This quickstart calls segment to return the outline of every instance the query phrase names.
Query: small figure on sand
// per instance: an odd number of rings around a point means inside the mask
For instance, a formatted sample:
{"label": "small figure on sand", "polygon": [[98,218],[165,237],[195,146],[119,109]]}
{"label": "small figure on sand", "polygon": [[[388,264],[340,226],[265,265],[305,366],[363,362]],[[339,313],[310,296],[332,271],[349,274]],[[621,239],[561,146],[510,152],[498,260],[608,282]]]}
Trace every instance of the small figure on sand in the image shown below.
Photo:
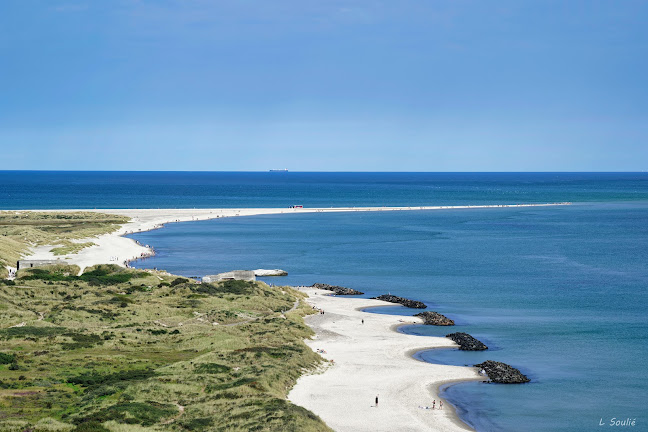
{"label": "small figure on sand", "polygon": [[436,404],[436,400],[433,400],[432,407],[433,411],[435,408]]}
{"label": "small figure on sand", "polygon": [[361,323],[364,324],[364,319],[363,320],[362,318]]}
{"label": "small figure on sand", "polygon": [[440,399],[439,404],[439,408],[440,410],[443,409],[443,403]]}
{"label": "small figure on sand", "polygon": [[379,397],[379,395],[376,395],[375,400],[375,406],[378,407]]}

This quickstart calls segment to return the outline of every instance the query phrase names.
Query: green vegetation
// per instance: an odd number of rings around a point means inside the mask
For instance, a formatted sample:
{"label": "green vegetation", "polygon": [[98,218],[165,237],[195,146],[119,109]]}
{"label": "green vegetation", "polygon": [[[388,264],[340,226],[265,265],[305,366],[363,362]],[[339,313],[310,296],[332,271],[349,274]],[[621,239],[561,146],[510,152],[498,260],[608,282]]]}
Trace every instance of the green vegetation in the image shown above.
{"label": "green vegetation", "polygon": [[131,402],[119,403],[100,410],[92,414],[89,420],[85,420],[80,423],[102,423],[111,420],[128,424],[140,424],[144,426],[150,426],[154,425],[164,418],[168,418],[178,413],[178,409],[173,405],[159,403],[152,401],[146,402]]}
{"label": "green vegetation", "polygon": [[[98,265],[78,276],[78,266],[73,266],[55,265],[24,269],[19,271],[17,277],[21,280],[29,280],[54,281],[60,282],[64,281],[71,282],[86,281],[90,286],[109,285],[116,285],[128,282],[132,279],[135,279],[149,276],[149,273],[141,271],[137,272],[130,272],[122,271],[120,267],[113,264],[107,265]],[[129,286],[128,290],[132,290],[136,288],[130,287]]]}
{"label": "green vegetation", "polygon": [[287,401],[285,396],[301,373],[317,365],[322,359],[302,342],[312,334],[301,318],[312,309],[300,301],[304,294],[286,287],[273,289],[260,282],[227,281],[213,284],[202,284],[160,273],[128,270],[113,266],[94,266],[79,277],[72,267],[56,266],[22,270],[14,286],[0,283],[0,431],[17,430],[86,432],[161,431],[329,431],[314,414]]}
{"label": "green vegetation", "polygon": [[7,273],[4,267],[8,265],[15,266],[16,262],[29,247],[43,245],[61,245],[53,250],[58,255],[77,252],[85,247],[91,246],[91,243],[75,243],[70,240],[96,236],[115,231],[123,224],[128,222],[129,218],[123,216],[86,212],[73,212],[69,213],[57,212],[40,212],[0,211],[0,273],[0,278],[5,278]]}
{"label": "green vegetation", "polygon": [[11,364],[15,362],[15,356],[12,354],[0,353],[0,365],[7,364]]}

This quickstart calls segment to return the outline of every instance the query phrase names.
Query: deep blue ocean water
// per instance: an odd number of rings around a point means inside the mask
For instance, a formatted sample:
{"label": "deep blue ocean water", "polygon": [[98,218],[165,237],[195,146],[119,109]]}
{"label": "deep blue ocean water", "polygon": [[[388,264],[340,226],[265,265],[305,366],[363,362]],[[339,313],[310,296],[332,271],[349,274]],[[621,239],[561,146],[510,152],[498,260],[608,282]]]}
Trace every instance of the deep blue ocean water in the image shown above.
{"label": "deep blue ocean water", "polygon": [[364,173],[240,172],[118,172],[0,171],[0,209],[66,208],[195,208],[282,207],[298,204],[310,207],[351,206],[402,206],[513,203],[536,203],[558,201],[595,202],[648,200],[647,173]]}
{"label": "deep blue ocean water", "polygon": [[[169,225],[163,229],[132,236],[156,248],[158,255],[137,265],[161,268],[187,276],[200,276],[233,269],[284,268],[290,276],[266,281],[289,284],[332,283],[356,288],[371,296],[388,292],[424,301],[430,308],[455,319],[457,325],[451,331],[467,331],[491,347],[486,352],[464,352],[448,349],[418,353],[422,360],[451,364],[474,364],[490,358],[517,366],[533,380],[524,386],[466,383],[448,387],[444,394],[457,408],[463,419],[481,431],[592,431],[613,419],[637,419],[635,430],[648,430],[648,413],[644,401],[648,388],[644,370],[648,351],[648,174],[544,174],[210,173],[0,173],[0,208],[265,207],[291,205],[321,206],[483,204],[574,201],[570,207],[506,208],[401,212],[276,215],[232,218]],[[444,336],[449,328],[412,326],[401,329],[412,334]],[[385,312],[411,315],[416,312],[394,306]]]}

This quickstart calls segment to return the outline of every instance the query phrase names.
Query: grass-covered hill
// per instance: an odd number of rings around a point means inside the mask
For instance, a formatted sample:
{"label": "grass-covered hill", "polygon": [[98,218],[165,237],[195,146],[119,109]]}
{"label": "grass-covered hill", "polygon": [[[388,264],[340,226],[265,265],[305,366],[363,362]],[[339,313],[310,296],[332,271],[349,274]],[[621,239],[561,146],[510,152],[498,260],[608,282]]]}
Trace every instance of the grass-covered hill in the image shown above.
{"label": "grass-covered hill", "polygon": [[74,431],[78,432],[179,431],[318,431],[330,430],[314,414],[287,401],[285,396],[302,372],[315,366],[322,360],[302,342],[312,334],[301,318],[311,309],[302,300],[303,294],[287,287],[271,288],[260,282],[229,281],[216,284],[202,284],[160,273],[128,270],[113,266],[96,266],[77,277],[78,268],[51,267],[21,271],[15,281],[0,281],[0,431]]}
{"label": "grass-covered hill", "polygon": [[55,255],[60,255],[77,252],[85,247],[92,246],[92,242],[77,243],[71,240],[92,237],[112,232],[128,221],[129,217],[89,212],[46,212],[24,211],[0,211],[0,277],[7,277],[6,265],[16,266],[16,262],[31,246],[48,245],[57,245],[52,250]]}

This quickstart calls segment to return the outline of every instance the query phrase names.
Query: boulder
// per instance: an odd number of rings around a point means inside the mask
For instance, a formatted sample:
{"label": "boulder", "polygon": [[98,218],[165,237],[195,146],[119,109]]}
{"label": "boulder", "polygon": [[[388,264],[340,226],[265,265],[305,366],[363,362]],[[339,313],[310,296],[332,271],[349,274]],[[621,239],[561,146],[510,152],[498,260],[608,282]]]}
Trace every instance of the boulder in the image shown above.
{"label": "boulder", "polygon": [[457,332],[446,335],[446,337],[451,339],[460,346],[459,350],[471,350],[469,351],[485,350],[489,348],[480,341],[476,339],[470,335],[466,333],[461,332]]}
{"label": "boulder", "polygon": [[420,317],[423,319],[425,325],[447,326],[451,326],[455,325],[454,321],[441,314],[437,312],[431,311],[426,311],[414,315]]}
{"label": "boulder", "polygon": [[280,269],[255,269],[254,273],[256,277],[280,276],[286,276],[289,274],[285,271]]}
{"label": "boulder", "polygon": [[386,294],[371,298],[374,299],[400,304],[406,307],[412,308],[423,309],[427,307],[425,304],[419,301],[412,300],[405,298],[396,296],[389,294]]}
{"label": "boulder", "polygon": [[496,383],[513,384],[522,383],[526,383],[531,380],[517,369],[507,364],[495,361],[488,360],[474,366],[484,370],[490,379],[492,381]]}
{"label": "boulder", "polygon": [[353,289],[344,287],[331,285],[322,283],[314,283],[311,287],[319,289],[327,290],[332,291],[337,295],[363,295],[364,293]]}

